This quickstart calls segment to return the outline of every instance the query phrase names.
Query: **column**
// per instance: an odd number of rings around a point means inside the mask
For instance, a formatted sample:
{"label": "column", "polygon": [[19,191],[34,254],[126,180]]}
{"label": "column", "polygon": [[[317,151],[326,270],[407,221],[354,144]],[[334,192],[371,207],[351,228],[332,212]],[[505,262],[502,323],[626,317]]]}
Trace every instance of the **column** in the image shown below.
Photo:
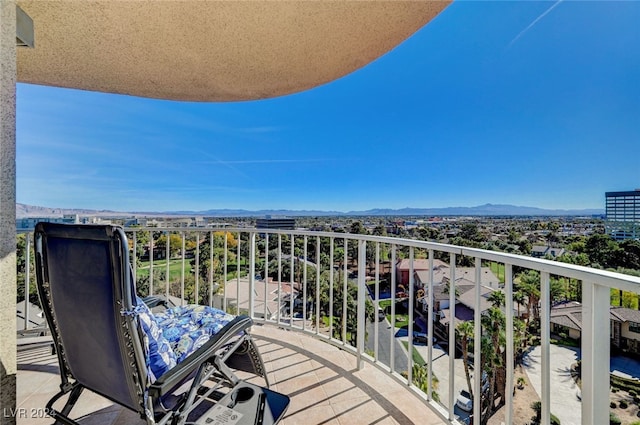
{"label": "column", "polygon": [[9,412],[15,412],[16,402],[16,280],[17,276],[16,263],[16,235],[15,230],[16,186],[15,182],[16,176],[15,155],[16,149],[16,0],[1,0],[0,5],[0,425],[15,425],[15,416]]}

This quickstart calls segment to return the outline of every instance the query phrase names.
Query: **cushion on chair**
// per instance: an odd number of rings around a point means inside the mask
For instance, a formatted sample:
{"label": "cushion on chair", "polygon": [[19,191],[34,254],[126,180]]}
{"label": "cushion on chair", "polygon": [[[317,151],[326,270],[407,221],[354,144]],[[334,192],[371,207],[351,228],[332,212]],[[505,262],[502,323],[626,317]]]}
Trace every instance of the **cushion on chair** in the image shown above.
{"label": "cushion on chair", "polygon": [[138,297],[136,297],[138,315],[145,338],[145,347],[147,351],[147,368],[151,382],[153,382],[207,342],[211,336],[220,331],[225,325],[233,320],[234,316],[212,307],[197,305],[176,306],[161,313],[153,314],[143,301]]}
{"label": "cushion on chair", "polygon": [[171,345],[176,356],[178,363],[185,359],[188,355],[195,351],[208,341],[210,337],[220,331],[225,325],[233,320],[234,316],[217,309],[208,306],[196,305],[187,305],[174,307],[156,315],[155,318],[165,337]]}
{"label": "cushion on chair", "polygon": [[147,357],[147,371],[151,382],[155,382],[157,378],[161,376],[177,364],[177,358],[171,345],[164,335],[153,314],[144,302],[138,296],[136,299],[138,316],[144,335],[144,341]]}

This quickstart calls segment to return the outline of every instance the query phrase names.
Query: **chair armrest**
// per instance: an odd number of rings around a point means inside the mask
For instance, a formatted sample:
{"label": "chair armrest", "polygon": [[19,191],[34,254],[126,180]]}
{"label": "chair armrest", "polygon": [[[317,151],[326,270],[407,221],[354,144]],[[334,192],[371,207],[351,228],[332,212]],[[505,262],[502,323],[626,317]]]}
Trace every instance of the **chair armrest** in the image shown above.
{"label": "chair armrest", "polygon": [[187,357],[180,363],[158,378],[149,388],[149,395],[156,397],[160,397],[171,391],[201,365],[201,364],[215,356],[218,350],[241,332],[252,326],[253,320],[247,316],[237,316],[214,335],[202,346]]}
{"label": "chair armrest", "polygon": [[164,296],[160,295],[151,295],[142,298],[143,302],[147,305],[149,309],[151,309],[158,306],[162,306],[168,309],[173,306],[173,303]]}

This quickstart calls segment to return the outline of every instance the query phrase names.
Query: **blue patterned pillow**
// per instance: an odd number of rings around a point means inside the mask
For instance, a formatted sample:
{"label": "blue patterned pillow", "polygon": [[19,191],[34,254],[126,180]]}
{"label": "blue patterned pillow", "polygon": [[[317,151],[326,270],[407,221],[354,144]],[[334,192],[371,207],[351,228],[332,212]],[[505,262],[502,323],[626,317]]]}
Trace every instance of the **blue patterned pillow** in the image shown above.
{"label": "blue patterned pillow", "polygon": [[228,323],[234,319],[234,316],[217,309],[208,306],[196,305],[190,305],[174,307],[156,315],[155,317],[159,326],[162,330],[164,336],[171,346],[179,363],[209,340],[210,336],[216,334]]}
{"label": "blue patterned pillow", "polygon": [[159,326],[153,314],[142,300],[138,297],[136,297],[137,308],[138,312],[138,318],[145,336],[144,340],[147,356],[147,369],[151,383],[155,382],[157,379],[177,364],[177,359],[171,345],[163,335],[162,329]]}

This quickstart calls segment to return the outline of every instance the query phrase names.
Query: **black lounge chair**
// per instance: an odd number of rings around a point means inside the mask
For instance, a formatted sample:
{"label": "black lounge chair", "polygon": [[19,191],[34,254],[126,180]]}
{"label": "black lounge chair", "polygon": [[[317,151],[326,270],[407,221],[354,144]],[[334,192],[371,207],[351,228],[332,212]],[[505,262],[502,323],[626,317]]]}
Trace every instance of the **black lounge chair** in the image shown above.
{"label": "black lounge chair", "polygon": [[[138,413],[149,424],[182,424],[196,416],[196,423],[213,423],[218,415],[236,414],[238,424],[276,424],[283,415],[289,403],[288,397],[265,388],[241,381],[233,369],[242,369],[264,377],[267,387],[266,375],[260,355],[248,331],[253,321],[247,316],[234,317],[197,349],[157,377],[149,367],[154,348],[144,324],[149,310],[135,293],[129,260],[129,249],[124,230],[115,226],[71,225],[39,223],[35,230],[36,268],[38,291],[46,318],[51,330],[61,374],[61,390],[46,405],[47,412],[59,423],[78,425],[69,415],[85,388]],[[67,393],[69,397],[61,410],[56,410],[53,405]]]}

